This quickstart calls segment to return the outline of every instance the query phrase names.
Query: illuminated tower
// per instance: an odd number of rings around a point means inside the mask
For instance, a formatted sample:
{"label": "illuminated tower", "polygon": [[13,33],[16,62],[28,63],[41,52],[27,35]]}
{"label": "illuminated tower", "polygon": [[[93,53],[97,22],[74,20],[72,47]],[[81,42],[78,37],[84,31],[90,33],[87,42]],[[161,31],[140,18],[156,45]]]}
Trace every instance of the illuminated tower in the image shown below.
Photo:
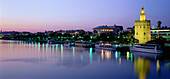
{"label": "illuminated tower", "polygon": [[144,10],[144,8],[142,8],[140,16],[140,21],[145,21],[146,20],[146,16]]}
{"label": "illuminated tower", "polygon": [[151,26],[150,21],[151,20],[146,20],[145,11],[144,13],[144,8],[141,9],[140,20],[138,21],[139,20],[135,21],[135,38],[139,40],[139,43],[145,43],[151,40],[151,35],[150,32],[151,34],[150,28],[150,24]]}

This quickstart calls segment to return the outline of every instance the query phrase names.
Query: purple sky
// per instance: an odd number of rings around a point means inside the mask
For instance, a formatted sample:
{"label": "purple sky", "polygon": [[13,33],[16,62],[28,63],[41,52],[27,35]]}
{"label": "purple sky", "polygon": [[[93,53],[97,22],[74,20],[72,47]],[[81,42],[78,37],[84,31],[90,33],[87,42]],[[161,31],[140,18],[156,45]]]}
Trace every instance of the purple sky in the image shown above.
{"label": "purple sky", "polygon": [[162,21],[162,25],[169,26],[170,26],[170,4],[169,6],[170,0],[0,0],[0,30],[6,30],[25,31],[29,31],[33,32],[49,30],[54,30],[52,31],[63,29],[63,30],[70,29],[81,29],[90,30],[90,31],[95,27],[101,25],[113,25],[115,24],[124,26],[124,28],[131,26],[134,26],[134,22],[135,20],[139,20],[140,11],[142,7],[143,6],[144,6],[147,18],[147,19],[151,20],[152,25],[156,25],[156,24],[158,20]]}

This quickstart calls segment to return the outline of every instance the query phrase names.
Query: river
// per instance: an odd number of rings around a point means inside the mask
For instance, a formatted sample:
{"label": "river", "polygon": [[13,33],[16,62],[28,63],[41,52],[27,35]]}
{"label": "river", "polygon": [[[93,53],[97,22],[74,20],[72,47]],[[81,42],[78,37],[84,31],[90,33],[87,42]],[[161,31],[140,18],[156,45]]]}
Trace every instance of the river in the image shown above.
{"label": "river", "polygon": [[169,79],[170,77],[170,60],[168,59],[163,59],[158,56],[155,54],[140,53],[122,52],[105,50],[92,48],[72,47],[61,45],[56,44],[52,45],[48,44],[44,44],[36,43],[37,44],[30,43],[26,43],[22,41],[21,41],[0,40],[0,79]]}

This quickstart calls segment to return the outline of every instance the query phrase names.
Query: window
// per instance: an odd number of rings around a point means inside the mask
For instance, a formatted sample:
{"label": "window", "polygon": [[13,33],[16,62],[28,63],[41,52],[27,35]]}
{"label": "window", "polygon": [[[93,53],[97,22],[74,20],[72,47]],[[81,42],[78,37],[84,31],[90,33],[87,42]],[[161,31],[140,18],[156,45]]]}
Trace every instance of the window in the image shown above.
{"label": "window", "polygon": [[145,31],[144,34],[145,36]]}
{"label": "window", "polygon": [[135,34],[138,35],[138,33]]}

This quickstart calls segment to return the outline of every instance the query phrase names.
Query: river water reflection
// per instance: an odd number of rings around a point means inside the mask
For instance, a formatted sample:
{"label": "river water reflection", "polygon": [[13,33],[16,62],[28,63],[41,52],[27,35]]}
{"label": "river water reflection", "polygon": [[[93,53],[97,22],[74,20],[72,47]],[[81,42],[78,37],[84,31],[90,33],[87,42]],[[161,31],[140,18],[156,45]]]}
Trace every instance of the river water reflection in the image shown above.
{"label": "river water reflection", "polygon": [[153,54],[140,53],[122,52],[105,50],[90,48],[74,47],[70,47],[61,45],[57,45],[41,44],[40,43],[34,44],[29,43],[29,44],[25,43],[21,41],[16,41],[0,40],[0,78],[3,79],[169,79],[170,77],[170,60],[167,59],[163,60],[159,60],[157,55]]}

